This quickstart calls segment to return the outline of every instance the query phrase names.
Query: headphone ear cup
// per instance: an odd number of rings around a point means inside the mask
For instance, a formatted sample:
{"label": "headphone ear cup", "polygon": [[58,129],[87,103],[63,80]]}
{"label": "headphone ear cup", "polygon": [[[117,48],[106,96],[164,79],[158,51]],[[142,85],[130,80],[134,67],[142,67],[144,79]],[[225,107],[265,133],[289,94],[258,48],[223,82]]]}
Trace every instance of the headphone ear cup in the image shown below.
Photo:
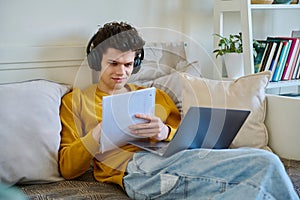
{"label": "headphone ear cup", "polygon": [[92,49],[90,53],[87,56],[88,63],[90,68],[96,71],[101,71],[101,67],[100,56],[98,52],[96,50]]}
{"label": "headphone ear cup", "polygon": [[138,58],[134,60],[134,64],[132,74],[133,74],[137,73],[140,69],[142,65],[142,62],[140,58]]}
{"label": "headphone ear cup", "polygon": [[139,54],[137,54],[134,60],[134,62],[132,74],[134,74],[138,72],[142,66],[142,61],[144,57],[144,51],[142,48],[141,51]]}

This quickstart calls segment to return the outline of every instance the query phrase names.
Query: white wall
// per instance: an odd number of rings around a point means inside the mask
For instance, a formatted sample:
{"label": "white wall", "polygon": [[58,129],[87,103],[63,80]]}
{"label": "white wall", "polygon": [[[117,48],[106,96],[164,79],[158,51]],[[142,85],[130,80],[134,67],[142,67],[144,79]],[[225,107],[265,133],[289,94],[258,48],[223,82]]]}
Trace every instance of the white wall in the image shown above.
{"label": "white wall", "polygon": [[[267,36],[291,36],[291,30],[300,30],[300,25],[299,21],[300,17],[300,13],[299,9],[275,10],[269,9],[271,10],[256,10],[252,11],[253,33],[253,39],[266,39]],[[227,35],[230,33],[237,33],[240,29],[240,25],[241,21],[240,20],[239,13],[225,13],[224,18],[224,34]]]}
{"label": "white wall", "polygon": [[[205,0],[106,0],[79,0],[75,1],[69,0],[53,0],[49,1],[43,0],[29,0],[25,1],[13,0],[0,0],[1,45],[85,45],[87,40],[97,29],[98,24],[102,25],[107,22],[115,20],[119,21],[122,20],[133,24],[138,27],[157,27],[173,29],[188,34],[195,32],[191,36],[200,41],[201,36],[206,36],[212,34],[212,20],[213,2]],[[207,43],[207,37],[204,41],[206,46],[211,46],[211,42]]]}
{"label": "white wall", "polygon": [[[73,67],[82,61],[85,56],[85,48],[89,39],[98,29],[97,24],[102,25],[107,22],[114,21],[125,21],[131,23],[143,32],[150,27],[160,29],[166,29],[165,34],[144,34],[147,41],[158,40],[189,39],[193,44],[189,50],[190,54],[191,60],[198,59],[202,60],[202,73],[207,77],[212,77],[213,69],[213,63],[211,60],[213,48],[213,0],[75,0],[28,0],[24,1],[16,0],[0,0],[0,70],[6,69],[12,66],[23,68],[29,68],[31,64],[44,66],[49,68],[57,66],[63,62],[64,66]],[[288,19],[290,23],[282,23],[281,20],[285,19],[282,12],[277,11],[273,12],[265,11],[254,14],[254,38],[263,39],[271,32],[275,34],[288,35],[290,30],[285,28],[281,25],[286,25],[295,29],[300,29],[298,21],[299,17],[299,12]],[[240,25],[239,16],[236,12],[225,16],[225,35],[229,33],[236,33],[240,31]],[[290,25],[292,21],[296,22],[295,25]],[[268,19],[272,19],[271,24]]]}
{"label": "white wall", "polygon": [[[59,59],[64,62],[66,66],[73,65],[75,61],[79,62],[79,58],[84,58],[85,54],[85,47],[89,39],[98,29],[97,24],[102,25],[107,22],[114,21],[126,21],[143,30],[147,27],[152,27],[167,29],[166,35],[153,35],[145,40],[161,40],[173,38],[168,34],[172,31],[177,34],[182,34],[186,37],[193,40],[197,45],[211,53],[213,46],[213,1],[203,0],[78,0],[74,1],[70,0],[28,0],[24,1],[14,0],[0,0],[0,69],[4,69],[10,67],[6,64],[23,67],[28,62],[35,61],[48,67],[53,67],[53,62],[50,66],[49,62]],[[206,65],[208,77],[210,74],[210,68]],[[68,63],[71,59],[73,63]]]}

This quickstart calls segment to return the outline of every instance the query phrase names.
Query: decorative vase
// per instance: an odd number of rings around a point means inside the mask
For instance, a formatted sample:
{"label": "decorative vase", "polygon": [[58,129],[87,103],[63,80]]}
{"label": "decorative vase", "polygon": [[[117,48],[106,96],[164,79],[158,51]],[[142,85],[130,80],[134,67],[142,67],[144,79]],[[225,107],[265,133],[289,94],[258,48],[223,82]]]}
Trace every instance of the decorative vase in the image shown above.
{"label": "decorative vase", "polygon": [[227,75],[229,79],[235,79],[244,75],[244,69],[243,58],[243,54],[241,53],[228,53],[223,56],[224,58],[225,67],[227,72]]}

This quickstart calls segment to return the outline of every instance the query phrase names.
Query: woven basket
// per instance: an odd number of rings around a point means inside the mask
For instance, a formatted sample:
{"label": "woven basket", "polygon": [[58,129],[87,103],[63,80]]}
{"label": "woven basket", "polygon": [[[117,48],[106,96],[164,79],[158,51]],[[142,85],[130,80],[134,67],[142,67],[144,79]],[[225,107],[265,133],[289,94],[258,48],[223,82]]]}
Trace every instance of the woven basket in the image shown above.
{"label": "woven basket", "polygon": [[251,4],[272,4],[273,2],[273,0],[251,0]]}

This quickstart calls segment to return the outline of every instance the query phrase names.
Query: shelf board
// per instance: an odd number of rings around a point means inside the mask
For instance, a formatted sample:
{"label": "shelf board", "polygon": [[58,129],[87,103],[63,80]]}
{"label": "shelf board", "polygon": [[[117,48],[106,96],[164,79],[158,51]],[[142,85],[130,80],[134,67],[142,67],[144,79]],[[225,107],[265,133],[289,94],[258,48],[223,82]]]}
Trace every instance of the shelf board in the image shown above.
{"label": "shelf board", "polygon": [[267,89],[282,87],[297,86],[299,86],[300,88],[300,80],[288,80],[290,81],[285,81],[271,82],[268,84]]}
{"label": "shelf board", "polygon": [[300,4],[251,4],[250,8],[253,10],[261,10],[259,9],[263,10],[270,9],[268,10],[287,9],[300,9]]}
{"label": "shelf board", "polygon": [[[291,11],[296,11],[296,12],[300,11],[300,4],[251,4],[251,0],[214,0],[214,17],[217,19],[214,19],[214,28],[215,32],[219,33],[223,33],[224,27],[223,17],[223,13],[228,12],[239,12],[241,21],[241,32],[243,32],[245,41],[246,41],[245,46],[245,50],[244,63],[245,65],[244,70],[246,74],[252,74],[254,67],[252,61],[252,45],[253,41],[252,40],[253,36],[252,23],[252,12],[257,10],[258,11],[273,11],[277,14],[277,11],[282,11],[284,13]],[[266,88],[276,88],[293,86],[298,87],[300,91],[300,80],[291,80],[293,81],[288,81],[270,82]],[[222,63],[218,63],[219,70],[222,71]],[[214,39],[214,45],[217,46],[218,40]]]}
{"label": "shelf board", "polygon": [[[274,82],[269,82],[266,89],[278,88],[283,87],[297,86],[300,87],[300,79],[295,80],[282,81]],[[231,79],[226,77],[222,77],[221,80],[224,81],[233,81],[236,79]]]}

